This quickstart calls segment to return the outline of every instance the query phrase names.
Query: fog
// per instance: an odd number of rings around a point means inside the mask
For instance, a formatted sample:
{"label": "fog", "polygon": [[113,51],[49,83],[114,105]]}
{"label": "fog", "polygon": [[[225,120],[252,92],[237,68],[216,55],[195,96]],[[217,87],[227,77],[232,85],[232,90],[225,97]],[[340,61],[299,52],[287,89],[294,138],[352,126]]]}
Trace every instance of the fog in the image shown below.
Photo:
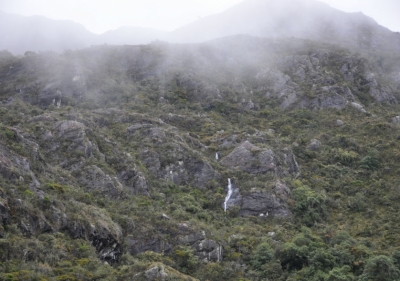
{"label": "fog", "polygon": [[[0,10],[11,13],[28,16],[35,15],[41,15],[53,19],[71,20],[82,24],[90,31],[98,34],[124,26],[133,26],[153,28],[166,31],[171,31],[184,25],[192,22],[202,17],[222,12],[231,7],[243,1],[241,0],[220,0],[216,1],[204,0],[165,0],[161,1],[153,0],[144,1],[140,0],[116,0],[112,1],[100,0],[37,0],[33,1],[29,0],[0,0]],[[400,19],[398,15],[400,10],[400,1],[396,0],[320,0],[333,7],[346,12],[361,12],[373,18],[380,24],[394,31],[400,31]]]}
{"label": "fog", "polygon": [[199,43],[227,36],[242,34],[261,37],[293,37],[323,41],[356,47],[362,44],[375,48],[382,46],[393,49],[400,44],[395,34],[377,25],[386,19],[391,30],[400,30],[400,21],[395,13],[400,10],[400,2],[393,0],[376,1],[372,0],[361,1],[303,0],[244,0],[202,1],[198,0],[186,1],[175,0],[163,1],[128,1],[124,0],[108,1],[69,1],[55,0],[51,1],[41,0],[36,1],[20,0],[7,1],[0,0],[0,11],[0,49],[6,49],[15,54],[22,54],[26,51],[51,51],[62,52],[68,49],[74,50],[102,44],[121,45],[129,45],[146,44],[158,40],[174,43]]}

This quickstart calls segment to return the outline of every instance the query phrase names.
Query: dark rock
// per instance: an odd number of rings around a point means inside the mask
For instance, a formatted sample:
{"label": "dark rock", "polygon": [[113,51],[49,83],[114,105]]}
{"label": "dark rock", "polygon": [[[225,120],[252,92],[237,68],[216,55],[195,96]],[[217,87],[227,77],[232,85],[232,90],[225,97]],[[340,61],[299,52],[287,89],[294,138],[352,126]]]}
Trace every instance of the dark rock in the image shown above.
{"label": "dark rock", "polygon": [[68,218],[68,223],[65,228],[74,239],[79,238],[89,241],[95,247],[99,257],[102,260],[112,263],[116,262],[121,254],[120,247],[123,237],[121,227],[113,221],[105,210],[78,202],[70,199],[68,207],[73,209],[76,213],[79,210],[77,217],[72,218]]}
{"label": "dark rock", "polygon": [[204,261],[220,262],[223,259],[222,246],[217,244],[214,240],[210,240],[206,238],[206,235],[204,231],[195,231],[188,235],[178,237],[178,245],[184,245],[191,246],[195,250],[194,254]]}
{"label": "dark rock", "polygon": [[278,182],[275,187],[274,191],[261,190],[251,191],[250,194],[244,195],[240,213],[241,216],[269,216],[286,218],[292,216],[287,202],[290,195],[290,189],[285,185],[280,182]]}
{"label": "dark rock", "polygon": [[6,225],[8,222],[10,218],[10,208],[8,207],[8,203],[4,199],[0,198],[0,220],[3,225]]}
{"label": "dark rock", "polygon": [[39,95],[39,104],[41,107],[45,107],[45,108],[51,105],[59,106],[61,103],[62,95],[61,91],[56,83],[51,83],[53,84],[49,84],[42,89]]}
{"label": "dark rock", "polygon": [[128,189],[129,193],[133,195],[146,195],[146,196],[150,195],[150,189],[146,179],[142,174],[142,173],[133,168],[127,167],[127,169],[120,172],[118,177],[124,184]]}
{"label": "dark rock", "polygon": [[147,240],[137,239],[129,239],[128,237],[127,241],[128,245],[128,251],[133,255],[137,255],[144,252],[148,251],[152,251],[158,253],[168,254],[172,252],[172,245],[165,241],[160,240],[156,238],[151,239]]}

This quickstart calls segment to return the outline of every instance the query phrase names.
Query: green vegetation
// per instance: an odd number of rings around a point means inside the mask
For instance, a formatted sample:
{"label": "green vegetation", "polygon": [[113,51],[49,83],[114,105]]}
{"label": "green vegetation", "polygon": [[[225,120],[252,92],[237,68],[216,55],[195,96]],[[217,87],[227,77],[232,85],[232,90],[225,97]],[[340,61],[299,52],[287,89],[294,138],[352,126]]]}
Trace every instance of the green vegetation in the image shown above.
{"label": "green vegetation", "polygon": [[[292,39],[269,41],[259,39],[243,59],[243,51],[218,44],[183,46],[157,44],[119,47],[103,46],[59,55],[41,54],[20,58],[9,57],[1,64],[0,147],[0,280],[147,280],[145,274],[168,275],[169,280],[276,280],[332,281],[371,280],[400,280],[400,228],[398,223],[400,191],[400,126],[390,120],[400,114],[400,107],[397,103],[379,102],[370,95],[364,71],[375,71],[379,81],[395,67],[389,62],[400,58],[382,54],[382,67],[364,54],[355,54],[336,46]],[[282,172],[249,173],[235,168],[228,168],[214,158],[217,151],[223,159],[246,140],[260,148],[274,150],[280,169],[285,164],[280,152],[293,151],[300,168],[300,175]],[[290,216],[243,216],[240,204],[223,211],[228,178],[232,179],[243,197],[258,191],[274,194],[277,203],[286,200]],[[366,113],[347,105],[342,108],[313,106],[327,94],[313,90],[312,84],[320,83],[319,88],[327,86],[324,79],[336,87],[350,87],[356,101],[364,106]],[[279,95],[288,89],[297,93],[300,99],[284,108]],[[307,78],[302,81],[298,69],[290,69],[288,61],[308,61],[304,71]],[[236,67],[216,55],[210,59],[204,54],[221,54],[222,50],[244,67]],[[291,191],[288,198],[274,190],[277,181],[284,183]],[[340,71],[344,63],[355,64],[351,81]],[[398,89],[388,82],[379,86],[387,87],[396,99],[400,100]],[[63,91],[60,108],[53,101],[58,88]],[[292,80],[280,88],[274,83],[288,77]],[[19,70],[15,74],[6,74],[10,64]],[[314,138],[322,144],[314,149],[309,147]],[[40,81],[57,81],[57,87]],[[257,79],[264,71],[267,78]],[[249,151],[256,156],[258,149]]]}

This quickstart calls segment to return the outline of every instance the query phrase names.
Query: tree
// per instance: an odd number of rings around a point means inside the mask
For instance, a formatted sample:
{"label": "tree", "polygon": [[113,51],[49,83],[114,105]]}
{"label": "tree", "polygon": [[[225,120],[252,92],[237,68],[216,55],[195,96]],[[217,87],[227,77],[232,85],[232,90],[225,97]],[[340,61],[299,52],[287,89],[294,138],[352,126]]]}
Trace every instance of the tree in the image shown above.
{"label": "tree", "polygon": [[369,259],[366,264],[364,270],[362,274],[359,278],[360,281],[392,281],[399,280],[400,272],[398,268],[394,264],[391,258],[383,255],[378,255],[380,256],[375,256]]}

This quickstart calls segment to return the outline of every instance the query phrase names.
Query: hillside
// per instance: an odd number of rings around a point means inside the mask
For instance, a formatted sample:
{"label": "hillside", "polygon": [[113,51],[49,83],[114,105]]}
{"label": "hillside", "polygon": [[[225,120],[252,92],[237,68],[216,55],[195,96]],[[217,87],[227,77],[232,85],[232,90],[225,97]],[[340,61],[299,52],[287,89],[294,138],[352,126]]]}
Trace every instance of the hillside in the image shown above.
{"label": "hillside", "polygon": [[248,36],[233,36],[200,44],[180,45],[161,43],[138,46],[102,46],[62,53],[29,53],[20,59],[3,50],[0,56],[0,214],[2,223],[0,234],[1,279],[9,280],[398,280],[400,275],[399,204],[400,107],[400,56],[386,53],[356,53],[340,46],[300,39],[264,39]]}

